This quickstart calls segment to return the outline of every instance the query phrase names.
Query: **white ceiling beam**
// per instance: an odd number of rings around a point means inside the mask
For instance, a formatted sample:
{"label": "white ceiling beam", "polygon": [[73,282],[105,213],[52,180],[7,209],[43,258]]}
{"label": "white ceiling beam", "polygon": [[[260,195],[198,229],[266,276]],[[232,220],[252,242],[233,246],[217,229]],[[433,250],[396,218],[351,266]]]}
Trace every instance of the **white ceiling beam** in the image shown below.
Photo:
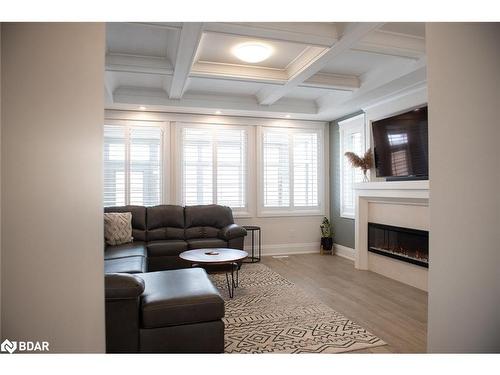
{"label": "white ceiling beam", "polygon": [[368,34],[383,24],[379,23],[357,23],[348,25],[341,39],[320,55],[308,65],[299,71],[282,86],[274,88],[265,88],[258,93],[258,98],[261,105],[271,105],[277,101],[325,67],[328,63],[341,54],[352,47]]}
{"label": "white ceiling beam", "polygon": [[237,35],[245,37],[249,37],[298,43],[318,46],[329,47],[338,39],[337,27],[332,23],[278,23],[274,22],[254,23],[250,22],[242,23],[235,23],[213,22],[205,24],[205,31]]}
{"label": "white ceiling beam", "polygon": [[169,92],[169,97],[172,99],[179,99],[183,96],[186,86],[189,74],[194,61],[203,30],[203,23],[184,23],[182,27],[177,51],[176,58],[172,80]]}
{"label": "white ceiling beam", "polygon": [[425,54],[425,38],[421,37],[382,30],[375,30],[374,32],[369,34],[360,41],[353,49],[361,51],[381,54],[401,57],[413,59],[418,59]]}
{"label": "white ceiling beam", "polygon": [[156,28],[170,30],[180,30],[182,27],[183,23],[181,22],[125,22],[126,24],[133,25],[145,26],[151,28]]}
{"label": "white ceiling beam", "polygon": [[346,91],[352,91],[360,88],[360,80],[357,76],[351,75],[343,75],[327,73],[317,73],[302,83],[299,87],[306,87],[328,89]]}
{"label": "white ceiling beam", "polygon": [[106,65],[105,69],[108,71],[141,73],[167,75],[173,75],[173,68],[169,61],[165,58],[149,56],[108,53],[105,59]]}
{"label": "white ceiling beam", "polygon": [[281,116],[292,114],[313,115],[317,113],[317,106],[315,101],[295,99],[287,99],[271,106],[260,106],[253,96],[220,95],[212,94],[185,94],[182,99],[171,99],[165,91],[157,89],[150,89],[131,87],[120,87],[115,90],[113,99],[113,105],[107,108],[117,108],[121,105],[144,105],[151,109],[185,110],[208,111],[222,110],[224,112],[230,111],[235,113],[239,112],[243,113],[264,114],[268,114],[272,113]]}
{"label": "white ceiling beam", "polygon": [[293,78],[303,70],[309,66],[317,59],[323,55],[329,49],[321,47],[308,46],[304,49],[300,55],[296,57],[293,61],[288,64],[286,68],[287,78],[289,80]]}

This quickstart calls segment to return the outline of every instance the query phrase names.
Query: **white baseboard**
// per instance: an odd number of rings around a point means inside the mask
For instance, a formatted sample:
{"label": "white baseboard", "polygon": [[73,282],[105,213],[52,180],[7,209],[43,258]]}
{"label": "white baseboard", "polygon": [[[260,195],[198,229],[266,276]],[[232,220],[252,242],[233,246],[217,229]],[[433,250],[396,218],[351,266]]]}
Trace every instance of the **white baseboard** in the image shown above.
{"label": "white baseboard", "polygon": [[[312,243],[300,243],[278,244],[272,244],[268,245],[264,244],[262,246],[262,256],[281,255],[305,254],[314,253],[320,253],[320,242],[314,242]],[[251,247],[245,247],[245,251],[246,251],[251,255]],[[256,247],[255,252],[259,251]]]}
{"label": "white baseboard", "polygon": [[355,249],[341,245],[337,244],[335,244],[335,255],[354,261],[355,259]]}
{"label": "white baseboard", "polygon": [[[268,245],[264,244],[262,247],[262,256],[285,255],[303,254],[320,253],[320,242],[314,242],[312,243],[300,243],[278,244],[272,244]],[[352,248],[344,246],[338,244],[334,244],[335,248],[335,255],[354,261],[355,257],[355,250]],[[251,254],[251,247],[245,247],[245,251]],[[255,250],[257,253],[257,248]]]}

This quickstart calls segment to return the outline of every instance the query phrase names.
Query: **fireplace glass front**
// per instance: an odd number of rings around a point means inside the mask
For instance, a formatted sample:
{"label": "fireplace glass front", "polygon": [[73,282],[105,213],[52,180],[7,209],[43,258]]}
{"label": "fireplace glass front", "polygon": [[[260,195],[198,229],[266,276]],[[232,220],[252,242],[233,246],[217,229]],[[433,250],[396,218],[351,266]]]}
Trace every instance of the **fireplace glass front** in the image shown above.
{"label": "fireplace glass front", "polygon": [[398,227],[375,223],[368,223],[368,251],[381,255],[386,256],[417,265],[428,268],[429,262],[429,235],[427,231]]}

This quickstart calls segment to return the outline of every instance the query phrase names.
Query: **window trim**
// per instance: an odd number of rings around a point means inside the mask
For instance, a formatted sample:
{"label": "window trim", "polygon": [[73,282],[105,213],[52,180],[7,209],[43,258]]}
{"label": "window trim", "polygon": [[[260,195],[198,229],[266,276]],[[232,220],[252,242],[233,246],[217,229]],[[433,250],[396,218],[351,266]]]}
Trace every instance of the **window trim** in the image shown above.
{"label": "window trim", "polygon": [[[344,153],[346,152],[344,142],[344,133],[347,131],[351,131],[356,128],[359,128],[361,130],[361,134],[363,146],[366,150],[366,118],[365,113],[361,113],[361,114],[354,116],[339,122],[339,157],[340,173],[339,180],[340,184],[339,189],[339,216],[342,218],[351,219],[355,219],[356,207],[356,201],[354,198],[354,208],[353,212],[348,212],[344,211],[343,197],[344,187]],[[357,122],[362,119],[363,124]]]}
{"label": "window trim", "polygon": [[[128,150],[130,146],[129,141],[129,133],[128,129],[135,127],[157,127],[161,129],[162,135],[161,141],[162,143],[162,156],[160,162],[161,177],[160,186],[161,191],[160,202],[159,204],[168,204],[170,200],[171,189],[170,188],[171,180],[166,176],[170,176],[170,123],[161,121],[116,120],[108,119],[104,121],[103,130],[104,133],[104,126],[109,126],[122,127],[126,129],[127,141],[125,145],[126,151],[126,165],[130,166],[130,163]],[[130,188],[126,182],[125,191],[125,202],[127,206],[130,201],[129,192]],[[103,192],[104,190],[104,180],[103,182]],[[104,138],[103,140],[103,149],[104,147]]]}
{"label": "window trim", "polygon": [[[256,159],[257,175],[257,217],[315,216],[324,216],[326,207],[325,200],[325,186],[327,178],[326,171],[325,155],[324,148],[325,150],[326,127],[322,125],[307,127],[301,127],[295,126],[291,127],[263,125],[256,126]],[[318,159],[318,208],[306,207],[293,207],[293,192],[294,188],[293,179],[293,161],[289,166],[291,173],[289,174],[290,178],[290,207],[264,207],[264,163],[263,156],[264,132],[267,128],[285,131],[289,134],[292,133],[309,132],[313,131],[318,133],[318,144],[319,148]],[[293,148],[289,148],[289,155],[293,154]]]}
{"label": "window trim", "polygon": [[[227,124],[200,123],[187,122],[174,122],[175,134],[175,139],[174,143],[175,155],[175,177],[176,181],[175,192],[175,202],[180,205],[184,205],[183,198],[184,181],[183,176],[183,161],[182,130],[185,128],[211,129],[226,129],[233,130],[238,129],[247,131],[246,163],[245,190],[245,207],[241,207],[231,208],[234,217],[239,218],[249,218],[254,216],[252,208],[254,204],[252,198],[254,195],[254,188],[252,183],[254,172],[253,158],[254,154],[254,134],[252,126]],[[217,204],[217,190],[213,189],[214,204]],[[213,167],[213,179],[216,180],[217,169],[215,164]]]}

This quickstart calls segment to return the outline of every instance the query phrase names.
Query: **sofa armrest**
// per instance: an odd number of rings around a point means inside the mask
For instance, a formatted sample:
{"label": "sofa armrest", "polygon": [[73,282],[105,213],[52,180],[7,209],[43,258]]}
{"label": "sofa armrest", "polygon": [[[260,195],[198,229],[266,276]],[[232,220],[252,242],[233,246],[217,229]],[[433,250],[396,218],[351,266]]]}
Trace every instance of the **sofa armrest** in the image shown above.
{"label": "sofa armrest", "polygon": [[228,241],[235,238],[247,236],[247,232],[246,229],[239,225],[235,224],[231,224],[219,230],[219,237],[227,241]]}
{"label": "sofa armrest", "polygon": [[129,299],[135,299],[139,297],[143,292],[145,287],[144,281],[139,277],[131,274],[119,273],[111,273],[105,275],[105,296],[106,300]]}

